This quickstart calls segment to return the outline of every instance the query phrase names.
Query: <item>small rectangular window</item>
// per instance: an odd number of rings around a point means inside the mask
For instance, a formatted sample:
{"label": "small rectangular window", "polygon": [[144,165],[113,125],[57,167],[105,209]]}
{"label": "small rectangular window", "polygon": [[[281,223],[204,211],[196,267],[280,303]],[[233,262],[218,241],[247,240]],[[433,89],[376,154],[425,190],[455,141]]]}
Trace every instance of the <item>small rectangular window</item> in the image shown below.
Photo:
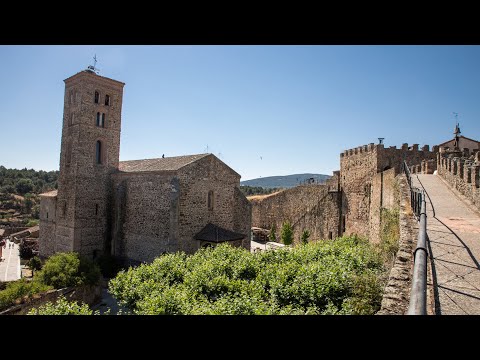
{"label": "small rectangular window", "polygon": [[95,215],[99,215],[98,214],[99,205],[97,204],[95,204]]}
{"label": "small rectangular window", "polygon": [[108,106],[110,105],[110,97],[109,95],[105,95],[105,105]]}

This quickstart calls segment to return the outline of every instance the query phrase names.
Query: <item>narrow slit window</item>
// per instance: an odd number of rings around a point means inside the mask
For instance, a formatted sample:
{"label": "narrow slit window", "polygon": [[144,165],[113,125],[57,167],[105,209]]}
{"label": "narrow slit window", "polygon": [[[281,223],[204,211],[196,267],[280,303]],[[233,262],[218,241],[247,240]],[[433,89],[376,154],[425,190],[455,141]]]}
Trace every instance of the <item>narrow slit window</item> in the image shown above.
{"label": "narrow slit window", "polygon": [[106,116],[105,113],[102,113],[101,123],[101,127],[105,127],[105,120]]}
{"label": "narrow slit window", "polygon": [[208,210],[213,210],[214,204],[213,205],[214,200],[213,196],[214,194],[212,190],[211,189],[208,193]]}
{"label": "narrow slit window", "polygon": [[108,106],[110,105],[110,97],[109,95],[105,95],[105,105]]}
{"label": "narrow slit window", "polygon": [[99,94],[96,90],[95,93],[94,101],[97,105],[99,102]]}
{"label": "narrow slit window", "polygon": [[96,126],[100,126],[100,114],[101,113],[97,112],[96,117]]}
{"label": "narrow slit window", "polygon": [[97,204],[95,204],[95,215],[99,215],[98,214],[99,205]]}
{"label": "narrow slit window", "polygon": [[102,145],[101,141],[97,141],[96,144],[96,164],[102,164]]}

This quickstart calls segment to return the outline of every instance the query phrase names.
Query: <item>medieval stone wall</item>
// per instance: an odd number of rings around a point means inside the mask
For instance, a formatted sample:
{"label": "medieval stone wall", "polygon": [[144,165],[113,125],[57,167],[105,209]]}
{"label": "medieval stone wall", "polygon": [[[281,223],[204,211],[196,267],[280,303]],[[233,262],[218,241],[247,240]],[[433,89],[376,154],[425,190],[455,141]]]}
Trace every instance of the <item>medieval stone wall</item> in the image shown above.
{"label": "medieval stone wall", "polygon": [[399,249],[395,257],[392,268],[389,273],[389,277],[385,288],[380,311],[375,314],[380,315],[402,315],[406,313],[408,309],[410,294],[413,269],[413,252],[418,234],[418,224],[411,210],[410,199],[410,191],[404,174],[398,177],[399,185],[399,199],[400,203],[399,216],[400,235],[399,244]]}
{"label": "medieval stone wall", "polygon": [[263,198],[250,200],[252,207],[252,226],[266,229],[270,229],[275,223],[277,239],[280,239],[281,229],[284,222],[288,220],[292,224],[294,233],[294,243],[299,242],[303,230],[309,230],[311,234],[310,240],[327,239],[330,233],[332,238],[339,236],[339,193],[333,191],[329,193],[327,184],[310,184],[297,186]]}
{"label": "medieval stone wall", "polygon": [[233,228],[236,232],[247,235],[247,237],[241,240],[239,244],[231,244],[237,246],[241,246],[245,248],[250,251],[251,247],[251,241],[252,215],[252,206],[243,193],[237,185],[234,190],[233,210],[232,214],[233,220]]}
{"label": "medieval stone wall", "polygon": [[477,152],[469,157],[457,156],[459,154],[450,154],[446,152],[437,155],[437,172],[450,186],[458,191],[468,199],[476,208],[480,209],[480,152]]}
{"label": "medieval stone wall", "polygon": [[113,209],[114,214],[113,255],[139,262],[145,261],[150,262],[162,253],[177,250],[175,245],[178,223],[178,195],[180,191],[178,178],[173,174],[166,172],[162,173],[146,172],[147,173],[118,174],[113,177],[113,189],[123,189],[116,192]]}
{"label": "medieval stone wall", "polygon": [[39,252],[42,257],[47,257],[53,255],[55,252],[55,244],[56,222],[56,214],[57,196],[42,196],[40,204],[40,232],[38,246],[39,244]]}
{"label": "medieval stone wall", "polygon": [[[191,254],[200,247],[200,243],[192,238],[208,223],[213,224],[235,232],[245,234],[243,245],[246,249],[250,249],[250,235],[251,223],[249,215],[243,213],[251,211],[246,199],[241,200],[242,195],[238,194],[241,176],[213,156],[208,156],[182,168],[177,172],[180,183],[178,229],[179,249]],[[208,208],[208,194],[211,190],[213,194],[213,208]],[[236,219],[235,214],[245,214]]]}
{"label": "medieval stone wall", "polygon": [[[394,145],[386,149],[383,144],[370,144],[347,150],[340,154],[340,185],[342,192],[342,215],[345,225],[344,234],[354,233],[366,237],[370,237],[370,223],[374,222],[373,227],[378,228],[380,211],[376,204],[380,201],[379,195],[382,188],[378,186],[373,190],[373,180],[375,176],[385,170],[394,169],[394,174],[399,174],[402,170],[402,165],[404,158],[408,165],[417,167],[420,173],[422,161],[434,160],[438,151],[438,146],[434,146],[431,152],[427,144],[420,149],[416,143],[411,146],[404,144],[398,150]],[[372,204],[372,196],[376,197],[375,204]],[[377,229],[372,235],[377,239]],[[371,209],[375,209],[376,214],[371,214]]]}
{"label": "medieval stone wall", "polygon": [[398,207],[396,202],[395,191],[396,186],[395,173],[395,168],[393,168],[374,175],[372,179],[371,196],[370,211],[369,209],[370,216],[368,234],[369,242],[378,243],[380,242],[381,221],[381,216],[383,209],[391,210]]}
{"label": "medieval stone wall", "polygon": [[368,237],[369,222],[370,218],[369,213],[371,198],[371,185],[373,176],[377,173],[377,148],[372,142],[371,144],[348,150],[340,154],[340,185],[342,192],[342,216],[345,224],[344,233],[348,235],[354,233]]}

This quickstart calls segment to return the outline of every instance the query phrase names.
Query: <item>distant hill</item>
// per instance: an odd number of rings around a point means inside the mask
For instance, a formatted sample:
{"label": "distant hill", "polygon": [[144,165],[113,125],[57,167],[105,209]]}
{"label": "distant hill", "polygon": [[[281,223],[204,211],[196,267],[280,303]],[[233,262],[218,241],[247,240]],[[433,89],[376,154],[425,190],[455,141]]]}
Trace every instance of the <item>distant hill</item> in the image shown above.
{"label": "distant hill", "polygon": [[273,176],[254,179],[242,181],[240,183],[241,186],[254,186],[266,188],[290,188],[307,182],[307,179],[313,178],[315,182],[323,183],[332,176],[321,174],[312,174],[308,173],[306,174],[297,174],[281,176]]}

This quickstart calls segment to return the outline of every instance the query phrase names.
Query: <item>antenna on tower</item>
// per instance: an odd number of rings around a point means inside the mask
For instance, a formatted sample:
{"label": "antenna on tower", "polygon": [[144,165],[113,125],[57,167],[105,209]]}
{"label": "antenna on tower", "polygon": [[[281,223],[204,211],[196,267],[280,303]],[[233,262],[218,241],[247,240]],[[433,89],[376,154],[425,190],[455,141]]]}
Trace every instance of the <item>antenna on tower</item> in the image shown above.
{"label": "antenna on tower", "polygon": [[96,57],[96,53],[93,58],[94,60],[94,65],[90,65],[87,67],[87,71],[93,73],[97,74],[98,76],[100,69],[96,68],[97,59]]}

